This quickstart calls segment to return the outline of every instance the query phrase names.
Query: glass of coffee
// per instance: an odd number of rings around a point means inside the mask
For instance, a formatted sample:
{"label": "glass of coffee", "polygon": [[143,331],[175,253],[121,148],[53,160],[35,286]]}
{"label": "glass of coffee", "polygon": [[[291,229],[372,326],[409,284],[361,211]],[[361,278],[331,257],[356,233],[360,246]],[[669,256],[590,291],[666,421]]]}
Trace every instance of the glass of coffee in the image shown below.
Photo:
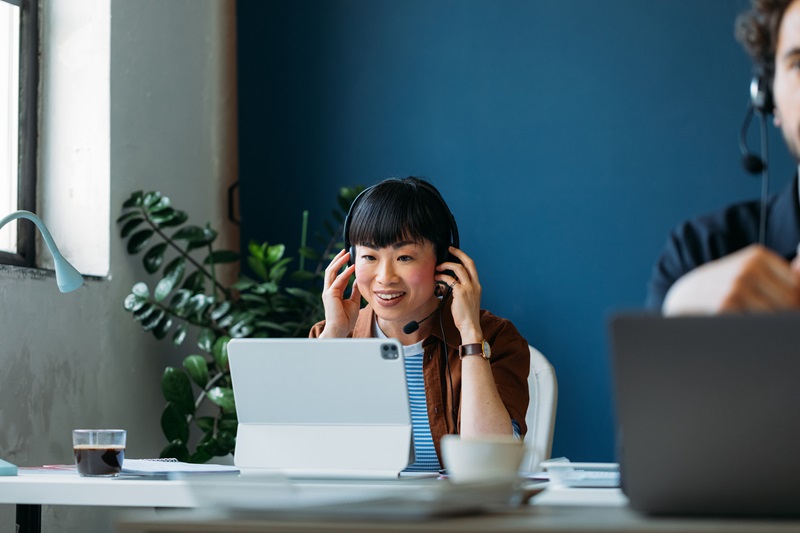
{"label": "glass of coffee", "polygon": [[122,467],[126,442],[126,431],[118,429],[79,429],[73,431],[73,445],[75,461],[78,473],[82,476],[96,476],[111,477],[120,475]]}

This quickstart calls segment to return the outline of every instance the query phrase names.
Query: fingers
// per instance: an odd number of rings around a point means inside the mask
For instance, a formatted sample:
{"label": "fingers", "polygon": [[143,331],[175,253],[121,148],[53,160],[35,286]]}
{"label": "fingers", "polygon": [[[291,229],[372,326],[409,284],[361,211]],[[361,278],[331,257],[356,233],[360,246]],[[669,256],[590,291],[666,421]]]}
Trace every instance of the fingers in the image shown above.
{"label": "fingers", "polygon": [[[453,281],[457,281],[463,285],[472,284],[479,287],[477,269],[473,260],[466,253],[461,250],[451,246],[448,251],[457,258],[461,263],[447,261],[437,265],[436,270],[443,273],[440,275],[436,275],[436,279],[451,285]],[[454,276],[448,275],[443,272],[448,270],[453,272]]]}
{"label": "fingers", "polygon": [[354,302],[360,306],[361,300],[361,295],[357,279],[353,281],[351,292],[349,299]]}
{"label": "fingers", "polygon": [[756,245],[752,245],[723,258],[706,264],[690,272],[676,282],[667,295],[663,310],[667,315],[674,314],[737,311],[762,311],[786,309],[800,306],[800,274],[793,272],[791,265],[781,257],[766,248]]}
{"label": "fingers", "polygon": [[730,297],[723,301],[722,309],[735,309],[761,311],[773,309],[782,309],[800,306],[800,284],[797,276],[792,270],[791,266],[780,256],[762,247],[753,247],[744,253],[744,260],[730,292]]}

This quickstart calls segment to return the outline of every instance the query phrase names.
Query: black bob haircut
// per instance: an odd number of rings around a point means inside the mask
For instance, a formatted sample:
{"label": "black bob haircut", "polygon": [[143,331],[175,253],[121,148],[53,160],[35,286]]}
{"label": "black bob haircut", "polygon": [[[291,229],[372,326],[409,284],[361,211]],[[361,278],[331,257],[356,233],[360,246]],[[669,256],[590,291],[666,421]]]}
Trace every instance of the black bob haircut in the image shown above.
{"label": "black bob haircut", "polygon": [[425,239],[433,244],[438,264],[448,260],[448,247],[452,245],[458,247],[458,231],[449,209],[438,191],[432,184],[417,177],[412,176],[407,178],[389,178],[365,190],[352,204],[346,239],[352,245],[369,245],[381,248],[405,241],[421,242]]}

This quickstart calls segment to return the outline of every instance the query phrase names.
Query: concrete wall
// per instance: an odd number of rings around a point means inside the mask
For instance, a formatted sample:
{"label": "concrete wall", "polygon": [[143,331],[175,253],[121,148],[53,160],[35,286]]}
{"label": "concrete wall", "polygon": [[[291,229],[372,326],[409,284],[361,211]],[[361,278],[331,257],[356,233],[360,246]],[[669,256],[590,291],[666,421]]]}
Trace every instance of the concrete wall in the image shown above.
{"label": "concrete wall", "polygon": [[[97,111],[109,114],[110,145],[106,154],[95,154],[109,161],[110,191],[106,201],[110,210],[110,276],[92,279],[78,291],[64,295],[58,293],[53,275],[43,271],[0,267],[0,360],[4,369],[0,377],[0,457],[22,466],[72,462],[70,431],[77,427],[121,427],[128,430],[128,455],[134,457],[156,456],[165,443],[158,424],[162,407],[160,377],[166,365],[180,361],[167,342],[158,342],[142,331],[121,306],[133,283],[146,278],[139,259],[127,255],[114,222],[123,201],[134,189],[159,190],[190,214],[190,221],[222,228],[225,217],[224,191],[236,175],[235,42],[234,0],[110,1],[110,52],[109,109]],[[44,507],[42,528],[46,531],[106,531],[112,529],[112,509],[65,507]],[[13,531],[14,507],[0,505],[0,531]],[[67,0],[45,0],[44,18],[67,5]],[[53,169],[69,170],[69,166],[52,160],[40,168]],[[235,246],[239,235],[230,231],[224,238]],[[60,43],[50,43],[50,53],[58,55]],[[58,179],[81,180],[80,175],[63,175]]]}

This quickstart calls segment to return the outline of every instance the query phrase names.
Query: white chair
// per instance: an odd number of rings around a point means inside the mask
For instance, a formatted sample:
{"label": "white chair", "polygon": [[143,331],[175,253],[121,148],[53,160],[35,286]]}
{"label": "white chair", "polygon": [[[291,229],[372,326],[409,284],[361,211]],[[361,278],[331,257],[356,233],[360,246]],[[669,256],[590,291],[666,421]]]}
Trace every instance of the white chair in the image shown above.
{"label": "white chair", "polygon": [[550,458],[553,438],[558,392],[556,376],[553,367],[542,353],[533,347],[529,346],[531,357],[530,371],[528,379],[530,401],[526,417],[527,431],[525,438],[526,454],[521,467],[521,471],[533,472],[540,462]]}

